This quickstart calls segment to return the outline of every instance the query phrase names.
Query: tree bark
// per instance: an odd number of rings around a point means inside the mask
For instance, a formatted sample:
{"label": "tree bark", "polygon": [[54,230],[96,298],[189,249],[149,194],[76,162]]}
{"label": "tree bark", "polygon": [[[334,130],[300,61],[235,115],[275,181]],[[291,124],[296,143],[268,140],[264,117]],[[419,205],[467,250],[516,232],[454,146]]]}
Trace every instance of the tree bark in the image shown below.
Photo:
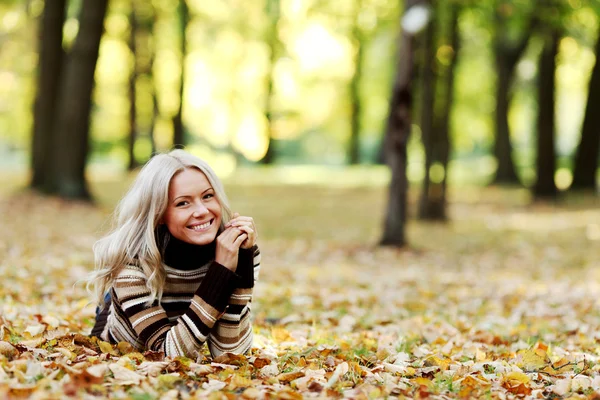
{"label": "tree bark", "polygon": [[357,6],[356,15],[352,32],[353,39],[356,50],[354,58],[355,66],[355,70],[350,83],[350,128],[350,136],[348,144],[347,162],[351,165],[355,165],[360,163],[360,142],[361,120],[362,106],[360,92],[360,83],[362,79],[364,48],[364,36],[358,24],[359,16],[360,15],[362,2],[359,0]]}
{"label": "tree bark", "polygon": [[524,32],[516,43],[511,43],[503,36],[507,29],[504,17],[502,17],[497,9],[495,19],[494,57],[497,70],[496,91],[496,104],[494,124],[495,130],[494,155],[497,161],[497,169],[493,180],[494,184],[520,184],[513,159],[513,149],[510,134],[510,127],[508,121],[508,115],[511,98],[511,89],[516,65],[525,50],[534,27],[537,23],[537,18],[531,17]]}
{"label": "tree bark", "polygon": [[600,148],[600,111],[600,74],[600,34],[596,44],[596,62],[593,69],[589,85],[589,89],[587,102],[580,141],[575,158],[574,166],[573,179],[570,190],[594,190],[596,187],[596,178]]}
{"label": "tree bark", "polygon": [[554,178],[555,170],[555,151],[554,146],[555,138],[555,82],[556,56],[558,52],[559,36],[558,32],[552,32],[545,40],[544,48],[540,57],[539,68],[538,97],[537,146],[537,158],[536,163],[537,181],[533,188],[533,193],[535,198],[542,198],[555,197],[557,193],[557,189]]}
{"label": "tree bark", "polygon": [[[421,198],[420,211],[420,218],[432,220],[443,221],[447,219],[446,208],[447,201],[446,195],[448,172],[448,164],[450,152],[450,114],[453,106],[454,94],[455,68],[460,45],[458,25],[459,5],[450,5],[450,20],[449,45],[453,50],[453,54],[449,64],[442,72],[442,94],[439,99],[441,105],[435,108],[440,112],[435,116],[433,128],[434,138],[432,142],[431,160],[443,166],[444,174],[441,182],[433,182],[430,178],[430,174],[426,174],[425,178],[428,182],[427,191],[423,190]],[[426,171],[432,167],[430,163]]]}
{"label": "tree bark", "polygon": [[180,31],[181,40],[180,44],[181,58],[181,75],[179,91],[180,104],[177,113],[172,119],[173,125],[173,147],[183,147],[185,144],[185,128],[183,120],[183,113],[185,89],[186,71],[185,62],[187,54],[187,47],[186,32],[189,21],[189,11],[187,3],[187,0],[180,0],[178,13],[179,17]]}
{"label": "tree bark", "polygon": [[[136,20],[138,35],[138,44],[136,50],[138,54],[139,62],[137,65],[139,77],[143,77],[150,83],[146,95],[150,97],[151,110],[143,110],[144,115],[150,115],[147,130],[151,148],[151,152],[148,159],[157,152],[154,132],[157,119],[159,115],[156,81],[154,77],[154,65],[156,54],[155,40],[156,36],[155,29],[158,11],[151,3],[139,2],[135,0],[136,12]],[[142,110],[138,110],[138,115],[142,114]]]}
{"label": "tree bark", "polygon": [[69,55],[62,80],[59,99],[58,114],[55,130],[56,139],[54,155],[54,163],[55,167],[51,184],[52,192],[66,198],[89,199],[90,197],[85,176],[85,168],[88,151],[90,113],[95,69],[98,57],[100,41],[103,31],[103,23],[106,13],[108,0],[84,0],[81,8],[79,32]]}
{"label": "tree bark", "polygon": [[135,144],[137,137],[137,132],[138,128],[137,124],[136,101],[137,103],[136,88],[136,84],[138,76],[137,59],[136,36],[138,28],[137,24],[135,4],[135,0],[131,0],[131,8],[129,18],[130,27],[129,48],[133,57],[132,58],[132,68],[130,74],[128,87],[130,108],[129,111],[129,141],[128,145],[129,161],[128,170],[134,170],[138,165],[135,156]]}
{"label": "tree bark", "polygon": [[46,0],[39,37],[40,52],[38,74],[38,91],[36,95],[34,110],[34,118],[32,140],[32,156],[31,160],[32,178],[30,185],[33,189],[43,190],[48,177],[51,165],[50,155],[53,144],[53,126],[57,103],[64,52],[62,46],[63,34],[63,27],[66,15],[66,0]]}
{"label": "tree bark", "polygon": [[273,133],[274,129],[274,109],[273,105],[274,87],[274,70],[275,64],[278,58],[278,49],[279,45],[278,28],[277,26],[280,19],[280,0],[267,0],[267,11],[270,21],[267,40],[270,52],[267,76],[267,83],[265,105],[265,116],[267,120],[267,150],[260,162],[266,165],[273,164],[275,160],[276,154],[274,147]]}
{"label": "tree bark", "polygon": [[[385,160],[391,171],[391,180],[389,186],[388,201],[385,218],[383,235],[380,241],[381,245],[401,247],[406,244],[405,228],[407,209],[408,182],[406,173],[407,161],[407,146],[411,125],[412,88],[411,84],[414,65],[413,35],[403,29],[399,41],[398,60],[384,140],[385,154]],[[405,14],[416,4],[419,0],[405,0]]]}
{"label": "tree bark", "polygon": [[[421,137],[424,149],[425,156],[424,175],[422,183],[420,200],[418,210],[418,215],[420,219],[428,219],[428,210],[430,183],[430,170],[433,162],[435,142],[436,141],[434,129],[435,109],[435,96],[437,75],[436,68],[436,46],[435,42],[436,20],[436,14],[430,20],[424,32],[422,49],[423,55],[423,59],[421,71],[421,81],[422,85],[421,94]],[[436,10],[433,4],[432,9]]]}
{"label": "tree bark", "polygon": [[510,135],[510,129],[508,121],[508,114],[510,102],[510,97],[509,93],[514,67],[513,61],[505,54],[501,50],[497,49],[495,54],[497,73],[496,96],[496,104],[494,125],[495,129],[494,155],[497,161],[497,168],[493,182],[496,184],[520,184],[516,171],[512,157],[512,145]]}

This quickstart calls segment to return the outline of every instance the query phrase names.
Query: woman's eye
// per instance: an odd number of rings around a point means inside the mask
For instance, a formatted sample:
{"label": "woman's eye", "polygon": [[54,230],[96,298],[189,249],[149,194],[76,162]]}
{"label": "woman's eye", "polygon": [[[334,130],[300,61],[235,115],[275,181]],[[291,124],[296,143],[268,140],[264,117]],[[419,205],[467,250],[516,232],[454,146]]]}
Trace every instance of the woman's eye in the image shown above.
{"label": "woman's eye", "polygon": [[204,197],[204,199],[209,199],[214,197],[214,194],[206,194]]}
{"label": "woman's eye", "polygon": [[176,205],[176,207],[178,207],[183,206],[188,204],[188,202],[186,201],[180,201],[182,202],[178,202]]}

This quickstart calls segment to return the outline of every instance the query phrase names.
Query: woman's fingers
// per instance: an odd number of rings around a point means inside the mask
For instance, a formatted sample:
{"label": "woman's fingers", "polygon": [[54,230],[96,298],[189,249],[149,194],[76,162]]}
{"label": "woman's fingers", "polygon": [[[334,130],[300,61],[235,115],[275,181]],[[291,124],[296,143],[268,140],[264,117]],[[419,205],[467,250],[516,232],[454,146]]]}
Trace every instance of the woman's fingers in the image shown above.
{"label": "woman's fingers", "polygon": [[[232,218],[225,226],[226,231],[234,228],[240,232],[245,233],[246,237],[239,247],[239,248],[248,249],[252,248],[256,243],[258,235],[254,221],[252,217],[242,216],[238,213],[233,213]],[[238,235],[235,239],[236,242],[239,237]]]}
{"label": "woman's fingers", "polygon": [[237,227],[235,226],[240,226],[244,225],[248,226],[254,230],[255,230],[255,227],[253,217],[241,216],[237,213],[233,213],[233,218],[225,225],[225,228],[232,226]]}
{"label": "woman's fingers", "polygon": [[257,236],[256,232],[251,228],[247,226],[241,226],[237,228],[246,233],[247,237],[247,241],[246,239],[241,245],[241,248],[245,249],[249,249],[253,247],[254,246],[256,242]]}
{"label": "woman's fingers", "polygon": [[246,233],[242,233],[242,234],[238,236],[236,240],[234,241],[234,245],[238,247],[240,247],[244,241],[248,238],[248,235]]}

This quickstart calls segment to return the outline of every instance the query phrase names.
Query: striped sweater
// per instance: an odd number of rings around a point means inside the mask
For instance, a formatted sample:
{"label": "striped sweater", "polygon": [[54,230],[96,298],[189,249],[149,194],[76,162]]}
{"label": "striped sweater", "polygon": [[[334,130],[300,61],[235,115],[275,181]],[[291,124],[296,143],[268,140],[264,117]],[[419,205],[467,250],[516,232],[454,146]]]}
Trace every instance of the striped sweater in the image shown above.
{"label": "striped sweater", "polygon": [[103,340],[115,343],[122,341],[128,342],[141,351],[145,350],[162,351],[168,357],[182,356],[197,358],[202,352],[203,343],[207,343],[210,353],[214,357],[225,352],[246,353],[252,345],[251,304],[253,288],[260,270],[260,251],[256,246],[248,250],[240,249],[237,268],[235,273],[213,260],[216,243],[205,246],[194,246],[173,239],[165,252],[165,260],[167,276],[161,300],[149,304],[150,290],[147,286],[147,277],[139,266],[129,265],[123,268],[115,279],[110,295],[111,301],[105,312],[106,319],[98,318],[97,325],[92,332]]}

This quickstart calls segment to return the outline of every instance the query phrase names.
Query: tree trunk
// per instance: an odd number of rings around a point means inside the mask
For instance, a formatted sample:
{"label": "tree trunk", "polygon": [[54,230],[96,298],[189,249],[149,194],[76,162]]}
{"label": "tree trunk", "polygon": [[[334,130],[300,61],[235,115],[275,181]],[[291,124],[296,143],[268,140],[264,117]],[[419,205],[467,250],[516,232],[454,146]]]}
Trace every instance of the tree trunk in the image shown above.
{"label": "tree trunk", "polygon": [[495,121],[494,119],[495,130],[494,155],[497,161],[497,168],[493,182],[496,184],[520,184],[515,168],[512,156],[512,148],[508,118],[510,98],[509,92],[513,74],[514,65],[511,65],[512,61],[500,49],[496,49],[496,53],[495,58],[497,71],[496,98]]}
{"label": "tree trunk", "polygon": [[420,205],[421,209],[420,217],[424,219],[443,221],[447,219],[446,208],[447,201],[446,194],[448,171],[448,165],[450,150],[450,114],[453,106],[454,92],[455,68],[460,45],[460,40],[458,26],[459,5],[450,5],[450,29],[449,36],[450,40],[449,45],[453,50],[453,54],[449,65],[443,70],[442,79],[442,94],[439,101],[441,105],[435,108],[440,111],[434,120],[433,133],[435,134],[432,149],[432,160],[440,164],[443,168],[444,174],[440,182],[431,181],[430,174],[426,174],[426,178],[428,182],[428,189],[427,193],[423,192]]}
{"label": "tree trunk", "polygon": [[[435,41],[436,21],[436,16],[434,14],[425,30],[423,37],[423,59],[421,71],[421,81],[422,85],[421,94],[421,135],[425,156],[424,175],[422,183],[420,200],[418,210],[418,215],[420,219],[428,219],[428,211],[430,184],[431,180],[430,171],[433,162],[435,142],[436,141],[434,129],[435,109],[435,98],[437,74],[436,71],[436,45]],[[433,10],[435,5],[430,4]]]}
{"label": "tree trunk", "polygon": [[[135,0],[136,12],[136,25],[138,33],[138,45],[136,49],[140,63],[137,64],[138,72],[138,77],[142,76],[150,83],[146,95],[150,97],[151,110],[144,110],[144,116],[147,111],[150,116],[147,127],[148,137],[151,148],[151,152],[148,159],[157,152],[155,138],[154,136],[156,121],[159,115],[156,81],[154,77],[154,65],[156,54],[156,48],[155,44],[156,38],[155,28],[157,19],[157,10],[151,3],[139,2]],[[141,114],[140,109],[137,114]]]}
{"label": "tree trunk", "polygon": [[103,23],[106,13],[108,0],[84,0],[81,9],[79,31],[68,58],[61,84],[57,120],[54,133],[56,137],[54,156],[55,169],[51,183],[52,192],[66,198],[90,199],[85,176],[85,167],[88,153],[89,125],[95,69],[98,57],[100,41],[103,31]]}
{"label": "tree trunk", "polygon": [[32,141],[32,156],[31,160],[32,176],[30,186],[35,189],[43,190],[48,178],[51,165],[50,155],[54,140],[52,131],[57,105],[57,101],[60,84],[61,69],[64,56],[62,45],[63,37],[62,33],[66,14],[66,0],[46,0],[39,36],[40,52],[38,74],[38,89],[35,102]]}
{"label": "tree trunk", "polygon": [[[149,138],[151,145],[151,158],[157,151],[155,136],[155,131],[156,121],[160,113],[158,105],[157,92],[156,84],[154,83],[153,85],[152,99],[152,103],[153,107],[149,130]],[[154,81],[154,76],[152,76],[152,80]]]}
{"label": "tree trunk", "polygon": [[354,59],[355,65],[355,70],[350,83],[350,101],[351,109],[350,122],[351,128],[348,146],[348,154],[347,156],[348,164],[355,165],[360,163],[360,141],[361,119],[362,105],[361,107],[360,84],[362,77],[363,65],[364,43],[365,40],[358,24],[359,15],[361,11],[361,1],[359,1],[357,7],[356,17],[353,29],[353,39],[356,50]]}
{"label": "tree trunk", "polygon": [[600,34],[596,44],[596,62],[593,69],[589,85],[588,97],[582,129],[581,139],[577,151],[574,164],[573,181],[570,189],[585,190],[594,190],[596,186],[596,175],[598,167],[598,161],[600,149],[600,111],[600,74]]}
{"label": "tree trunk", "polygon": [[[391,171],[391,177],[383,235],[380,241],[380,245],[386,245],[400,247],[406,245],[405,228],[407,209],[408,182],[406,173],[407,161],[407,145],[409,137],[411,124],[412,88],[411,84],[414,65],[413,33],[403,29],[399,41],[398,61],[392,94],[385,136],[385,160]],[[416,4],[419,0],[406,0],[404,16]]]}
{"label": "tree trunk", "polygon": [[525,29],[516,42],[511,42],[506,36],[508,29],[505,17],[501,16],[500,8],[503,4],[496,4],[497,8],[495,18],[494,57],[497,70],[496,89],[496,104],[494,125],[495,129],[494,155],[497,161],[497,169],[493,180],[494,184],[520,184],[513,159],[513,151],[508,120],[508,115],[511,98],[511,89],[516,65],[526,48],[530,37],[538,21],[534,16],[530,17]]}
{"label": "tree trunk", "polygon": [[138,76],[137,61],[136,36],[137,32],[137,24],[135,4],[135,0],[132,0],[129,19],[130,25],[129,47],[132,55],[132,69],[130,73],[128,89],[130,106],[129,113],[129,144],[128,148],[129,156],[129,161],[128,170],[134,170],[138,165],[135,156],[135,144],[137,137],[137,125],[136,102],[137,98],[136,93],[136,84]]}
{"label": "tree trunk", "polygon": [[544,48],[540,57],[539,67],[538,98],[537,145],[537,158],[536,163],[537,181],[533,189],[534,198],[542,198],[555,197],[557,193],[554,177],[555,171],[555,151],[554,147],[555,125],[555,81],[556,57],[558,52],[559,36],[557,32],[554,32],[546,38]]}
{"label": "tree trunk", "polygon": [[173,147],[183,147],[185,144],[185,128],[183,120],[183,115],[185,84],[186,69],[185,64],[187,53],[187,47],[186,32],[189,21],[189,11],[187,3],[187,0],[180,0],[178,13],[179,17],[180,31],[181,41],[180,45],[181,57],[181,75],[179,91],[180,104],[177,113],[172,119],[173,125]]}
{"label": "tree trunk", "polygon": [[269,0],[267,3],[267,11],[270,21],[267,40],[270,51],[270,55],[267,74],[267,89],[265,103],[265,116],[267,120],[267,150],[260,162],[266,165],[273,164],[275,160],[276,154],[274,147],[273,133],[274,115],[273,99],[274,89],[274,70],[275,64],[278,58],[278,49],[279,45],[278,28],[277,26],[280,19],[280,0]]}

